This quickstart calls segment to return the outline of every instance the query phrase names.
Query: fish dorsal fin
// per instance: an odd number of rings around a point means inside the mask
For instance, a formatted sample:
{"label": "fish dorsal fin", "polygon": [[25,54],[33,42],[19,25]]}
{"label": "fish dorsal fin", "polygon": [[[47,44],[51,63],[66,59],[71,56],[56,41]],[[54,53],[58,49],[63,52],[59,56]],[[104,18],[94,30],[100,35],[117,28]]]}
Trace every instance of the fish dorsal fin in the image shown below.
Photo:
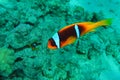
{"label": "fish dorsal fin", "polygon": [[89,25],[94,23],[92,22],[83,22],[81,23],[76,23],[66,26],[61,29],[60,28],[60,32],[71,27],[75,26],[75,24],[84,26]]}
{"label": "fish dorsal fin", "polygon": [[60,32],[64,30],[74,26],[76,24],[73,24],[66,26],[61,29],[60,28]]}
{"label": "fish dorsal fin", "polygon": [[62,43],[61,47],[63,47],[74,42],[76,39],[76,37],[72,36],[70,37],[66,40],[66,41]]}
{"label": "fish dorsal fin", "polygon": [[[87,32],[87,28],[88,30],[91,24],[92,25],[95,23],[93,22],[80,22],[82,23],[78,23],[76,24],[80,27],[81,31],[81,35],[80,33],[81,36],[85,34]],[[94,31],[96,30],[91,30]]]}
{"label": "fish dorsal fin", "polygon": [[95,23],[93,22],[82,22],[80,23],[76,23],[79,25],[85,26],[90,25]]}

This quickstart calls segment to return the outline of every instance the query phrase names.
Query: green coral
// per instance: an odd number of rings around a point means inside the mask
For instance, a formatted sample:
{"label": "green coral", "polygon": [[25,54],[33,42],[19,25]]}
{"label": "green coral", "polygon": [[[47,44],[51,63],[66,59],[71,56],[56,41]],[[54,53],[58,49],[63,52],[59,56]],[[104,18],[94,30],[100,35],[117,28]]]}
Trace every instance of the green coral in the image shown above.
{"label": "green coral", "polygon": [[12,71],[12,66],[14,62],[15,58],[14,57],[14,51],[7,48],[0,48],[0,74],[4,76],[8,76]]}

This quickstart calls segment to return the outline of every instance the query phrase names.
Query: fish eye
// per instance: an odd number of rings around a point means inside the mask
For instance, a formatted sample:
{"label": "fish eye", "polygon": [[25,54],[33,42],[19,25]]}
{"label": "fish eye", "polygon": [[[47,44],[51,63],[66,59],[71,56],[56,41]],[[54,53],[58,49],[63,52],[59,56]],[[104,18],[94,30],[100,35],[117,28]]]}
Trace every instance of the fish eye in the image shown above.
{"label": "fish eye", "polygon": [[30,45],[35,48],[37,45],[37,43],[33,43],[33,44]]}
{"label": "fish eye", "polygon": [[33,43],[33,46],[37,46],[37,44],[35,43]]}

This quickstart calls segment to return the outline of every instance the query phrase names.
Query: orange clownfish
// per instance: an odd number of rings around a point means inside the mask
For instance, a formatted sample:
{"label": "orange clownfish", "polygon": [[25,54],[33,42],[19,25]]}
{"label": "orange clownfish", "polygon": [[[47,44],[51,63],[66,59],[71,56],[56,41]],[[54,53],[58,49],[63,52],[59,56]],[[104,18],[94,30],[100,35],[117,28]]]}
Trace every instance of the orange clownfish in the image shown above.
{"label": "orange clownfish", "polygon": [[76,39],[85,34],[89,32],[91,32],[96,28],[102,26],[106,26],[111,24],[112,20],[113,19],[105,19],[107,20],[103,20],[96,22],[86,22],[76,23],[66,26],[53,35],[52,38],[51,37],[48,41],[48,48],[50,49],[54,49],[61,48],[69,44],[73,43]]}

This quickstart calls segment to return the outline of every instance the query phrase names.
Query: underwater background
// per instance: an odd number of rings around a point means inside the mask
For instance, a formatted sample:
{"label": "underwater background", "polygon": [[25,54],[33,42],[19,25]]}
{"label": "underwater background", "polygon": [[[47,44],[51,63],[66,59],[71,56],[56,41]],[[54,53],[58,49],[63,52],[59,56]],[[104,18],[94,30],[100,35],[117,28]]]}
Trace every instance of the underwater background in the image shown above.
{"label": "underwater background", "polygon": [[[120,80],[120,0],[0,0],[0,80]],[[91,32],[83,36],[78,39],[74,43],[59,49],[53,50],[47,48],[47,43],[49,38],[56,32],[60,29],[67,25],[77,22],[83,22],[90,21],[94,22],[108,18],[113,18],[112,24],[107,27],[101,27],[97,28],[95,32]]]}

